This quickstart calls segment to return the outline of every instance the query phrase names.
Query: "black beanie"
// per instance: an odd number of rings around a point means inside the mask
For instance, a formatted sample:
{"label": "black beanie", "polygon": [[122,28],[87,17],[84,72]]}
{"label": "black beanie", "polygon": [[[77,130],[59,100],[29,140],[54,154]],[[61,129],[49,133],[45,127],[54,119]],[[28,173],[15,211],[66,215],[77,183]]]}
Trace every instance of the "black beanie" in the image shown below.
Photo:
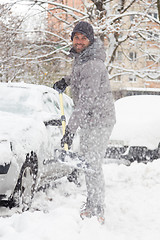
{"label": "black beanie", "polygon": [[82,21],[78,23],[74,28],[71,35],[71,39],[73,42],[73,38],[76,32],[81,33],[86,36],[89,40],[91,44],[94,42],[94,34],[93,27],[87,22]]}

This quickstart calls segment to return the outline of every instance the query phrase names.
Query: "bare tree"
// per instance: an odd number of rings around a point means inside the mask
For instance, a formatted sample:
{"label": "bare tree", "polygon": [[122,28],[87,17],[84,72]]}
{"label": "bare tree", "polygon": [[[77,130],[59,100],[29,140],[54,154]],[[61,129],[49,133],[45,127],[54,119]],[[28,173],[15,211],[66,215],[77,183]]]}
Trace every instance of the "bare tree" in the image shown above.
{"label": "bare tree", "polygon": [[17,17],[13,17],[11,13],[11,10],[8,4],[4,4],[6,5],[0,5],[0,52],[0,76],[3,81],[7,81],[11,80],[15,73],[15,69],[14,68],[15,62],[12,57],[16,52],[17,48],[16,44],[17,30],[19,28],[20,24],[20,22],[18,18]]}
{"label": "bare tree", "polygon": [[[39,83],[49,84],[57,79],[57,73],[60,72],[64,74],[62,69],[66,69],[68,60],[66,58],[69,48],[71,44],[68,36],[75,23],[79,21],[79,16],[87,18],[87,16],[84,12],[53,1],[27,1],[29,2],[15,0],[12,4],[5,4],[1,7],[6,9],[10,13],[6,15],[4,10],[0,16],[1,26],[3,29],[3,35],[9,39],[9,42],[3,38],[1,42],[1,56],[0,60],[3,67],[3,74],[1,71],[1,80],[4,81],[22,80]],[[10,9],[18,3],[21,4],[27,4],[25,13],[17,18],[16,13],[13,14]],[[10,58],[8,55],[9,50],[2,51],[6,48],[6,44],[10,50],[12,45],[12,51],[10,51]],[[58,30],[60,24],[64,24],[62,30]],[[9,73],[7,69],[12,69],[13,73]],[[14,41],[14,45],[10,43]],[[54,28],[56,24],[58,27]],[[64,16],[65,13],[65,18],[60,16]],[[17,20],[17,26],[15,23]],[[11,36],[8,36],[10,32]]]}
{"label": "bare tree", "polygon": [[[71,44],[70,35],[74,25],[81,20],[87,20],[91,22],[94,28],[96,35],[101,37],[107,48],[107,56],[106,67],[108,68],[111,80],[130,78],[131,85],[136,76],[141,81],[158,81],[160,78],[160,54],[160,37],[159,32],[160,26],[160,22],[158,18],[159,0],[146,1],[138,0],[93,0],[87,1],[81,0],[81,4],[77,9],[63,1],[57,0],[31,0],[27,2],[29,7],[27,13],[20,21],[20,27],[15,26],[14,32],[18,33],[17,38],[20,43],[20,36],[23,36],[20,46],[20,51],[17,50],[10,55],[10,59],[17,61],[13,69],[17,69],[15,75],[15,79],[22,77],[29,79],[34,82],[49,84],[57,79],[57,74],[62,75],[67,72],[67,67],[70,61],[67,57]],[[35,19],[44,14],[43,22],[45,27],[40,27],[36,26],[32,29],[26,30],[25,25],[31,17],[30,10],[36,6],[38,7],[38,11],[32,12],[32,15]],[[124,85],[123,81],[116,86]],[[20,65],[21,73],[17,73]],[[30,33],[31,38],[27,39]]]}
{"label": "bare tree", "polygon": [[157,6],[158,12],[159,20],[160,22],[160,0],[157,0]]}

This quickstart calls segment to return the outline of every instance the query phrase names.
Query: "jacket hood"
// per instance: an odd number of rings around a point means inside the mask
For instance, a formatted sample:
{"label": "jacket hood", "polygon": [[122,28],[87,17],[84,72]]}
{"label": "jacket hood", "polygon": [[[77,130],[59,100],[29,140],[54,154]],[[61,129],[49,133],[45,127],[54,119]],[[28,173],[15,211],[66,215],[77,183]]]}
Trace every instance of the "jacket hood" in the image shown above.
{"label": "jacket hood", "polygon": [[73,47],[70,51],[70,55],[69,56],[73,58],[74,56],[75,58],[75,59],[81,63],[85,62],[89,60],[93,60],[98,59],[102,60],[104,62],[106,58],[106,54],[104,48],[104,46],[102,42],[99,38],[96,38],[94,42],[88,47],[83,51],[81,53],[77,53],[74,49]]}

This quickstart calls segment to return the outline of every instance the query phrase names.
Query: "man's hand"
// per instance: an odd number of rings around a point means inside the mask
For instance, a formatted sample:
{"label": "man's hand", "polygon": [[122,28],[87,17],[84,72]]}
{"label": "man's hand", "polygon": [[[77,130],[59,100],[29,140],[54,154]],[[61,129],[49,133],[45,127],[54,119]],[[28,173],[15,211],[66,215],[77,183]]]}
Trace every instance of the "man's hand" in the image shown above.
{"label": "man's hand", "polygon": [[59,92],[64,92],[66,88],[68,85],[66,83],[64,78],[60,79],[62,80],[56,82],[55,84],[54,82],[53,89],[54,89],[58,91]]}
{"label": "man's hand", "polygon": [[74,135],[75,134],[71,133],[68,127],[67,125],[66,128],[65,133],[62,139],[61,140],[61,145],[63,148],[66,143],[68,145],[68,149],[70,149],[71,146],[73,141]]}

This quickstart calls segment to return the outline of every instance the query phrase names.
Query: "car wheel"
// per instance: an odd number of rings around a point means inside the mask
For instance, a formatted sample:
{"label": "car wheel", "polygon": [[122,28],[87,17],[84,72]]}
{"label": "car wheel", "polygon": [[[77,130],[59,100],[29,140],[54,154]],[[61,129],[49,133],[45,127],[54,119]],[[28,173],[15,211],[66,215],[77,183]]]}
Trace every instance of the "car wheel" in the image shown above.
{"label": "car wheel", "polygon": [[37,157],[35,153],[31,152],[31,155],[27,154],[26,159],[26,160],[22,166],[18,180],[13,194],[11,202],[11,206],[21,207],[23,212],[29,209],[31,205],[32,201],[35,191],[36,182],[38,169],[38,164]]}

